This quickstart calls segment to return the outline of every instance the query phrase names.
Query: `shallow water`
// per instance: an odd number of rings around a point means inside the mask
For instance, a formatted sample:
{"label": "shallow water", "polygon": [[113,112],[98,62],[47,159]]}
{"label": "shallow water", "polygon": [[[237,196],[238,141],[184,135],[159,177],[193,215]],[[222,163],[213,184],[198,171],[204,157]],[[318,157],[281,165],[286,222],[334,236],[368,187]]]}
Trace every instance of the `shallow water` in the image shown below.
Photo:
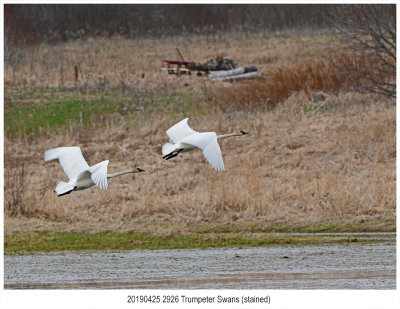
{"label": "shallow water", "polygon": [[396,248],[394,238],[379,242],[299,246],[281,246],[236,248],[165,250],[137,250],[118,252],[89,251],[83,252],[62,252],[4,257],[4,289],[11,289],[396,289]]}

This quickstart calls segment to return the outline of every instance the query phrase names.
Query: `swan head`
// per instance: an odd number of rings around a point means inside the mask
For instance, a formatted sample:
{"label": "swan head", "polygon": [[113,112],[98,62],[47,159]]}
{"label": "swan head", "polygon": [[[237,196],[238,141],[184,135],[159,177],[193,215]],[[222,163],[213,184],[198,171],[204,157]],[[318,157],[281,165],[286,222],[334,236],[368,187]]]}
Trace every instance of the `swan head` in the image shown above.
{"label": "swan head", "polygon": [[248,132],[241,130],[240,133],[241,131],[242,135],[250,134]]}
{"label": "swan head", "polygon": [[137,168],[137,172],[144,172],[146,171],[140,168]]}

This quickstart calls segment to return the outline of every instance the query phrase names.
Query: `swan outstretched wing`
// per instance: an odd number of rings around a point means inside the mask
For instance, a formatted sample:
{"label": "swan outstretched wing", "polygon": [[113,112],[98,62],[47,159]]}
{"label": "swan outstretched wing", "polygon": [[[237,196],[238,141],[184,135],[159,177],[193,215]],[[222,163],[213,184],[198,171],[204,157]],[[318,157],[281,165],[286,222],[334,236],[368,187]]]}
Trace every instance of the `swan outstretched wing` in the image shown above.
{"label": "swan outstretched wing", "polygon": [[204,155],[209,162],[214,168],[215,170],[220,171],[224,171],[224,165],[222,156],[221,151],[219,145],[217,141],[217,137],[215,132],[202,132],[204,133],[199,133],[191,135],[187,137],[180,142],[183,143],[190,144],[202,149]]}
{"label": "swan outstretched wing", "polygon": [[190,128],[187,123],[188,119],[189,118],[185,118],[185,119],[176,124],[167,130],[166,133],[169,137],[170,138],[170,142],[174,144],[178,142],[184,138],[197,132]]}
{"label": "swan outstretched wing", "polygon": [[90,168],[83,156],[80,147],[60,147],[46,151],[44,156],[44,160],[47,161],[55,159],[59,159],[59,161],[65,172],[70,180],[78,176],[82,172]]}
{"label": "swan outstretched wing", "polygon": [[107,189],[108,185],[107,178],[107,168],[109,161],[110,160],[105,160],[91,167],[90,166],[89,172],[91,173],[91,177],[93,181],[99,188],[103,189]]}

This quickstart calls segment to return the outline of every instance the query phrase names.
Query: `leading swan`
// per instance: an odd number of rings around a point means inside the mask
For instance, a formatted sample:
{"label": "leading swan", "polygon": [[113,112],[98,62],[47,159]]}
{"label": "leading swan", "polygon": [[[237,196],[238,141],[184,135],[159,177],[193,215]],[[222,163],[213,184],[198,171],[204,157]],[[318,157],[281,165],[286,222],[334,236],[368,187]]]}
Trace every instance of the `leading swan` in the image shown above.
{"label": "leading swan", "polygon": [[234,136],[240,136],[248,134],[246,131],[240,131],[240,133],[232,133],[217,136],[215,132],[196,132],[187,125],[188,118],[184,119],[167,130],[166,133],[170,138],[170,142],[163,145],[162,149],[163,159],[169,160],[170,159],[177,156],[180,152],[186,152],[194,150],[198,148],[202,150],[205,157],[216,171],[224,171],[224,165],[220,148],[217,140],[223,138]]}

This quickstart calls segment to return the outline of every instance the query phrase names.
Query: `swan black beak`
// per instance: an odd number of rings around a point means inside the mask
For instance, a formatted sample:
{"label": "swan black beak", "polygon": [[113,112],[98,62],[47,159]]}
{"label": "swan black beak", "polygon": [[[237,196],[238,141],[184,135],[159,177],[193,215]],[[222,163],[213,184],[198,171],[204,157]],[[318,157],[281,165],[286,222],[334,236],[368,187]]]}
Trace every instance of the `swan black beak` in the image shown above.
{"label": "swan black beak", "polygon": [[241,131],[242,135],[244,135],[249,134],[249,133],[242,130]]}
{"label": "swan black beak", "polygon": [[146,171],[140,168],[137,168],[137,171],[140,172],[144,172]]}

